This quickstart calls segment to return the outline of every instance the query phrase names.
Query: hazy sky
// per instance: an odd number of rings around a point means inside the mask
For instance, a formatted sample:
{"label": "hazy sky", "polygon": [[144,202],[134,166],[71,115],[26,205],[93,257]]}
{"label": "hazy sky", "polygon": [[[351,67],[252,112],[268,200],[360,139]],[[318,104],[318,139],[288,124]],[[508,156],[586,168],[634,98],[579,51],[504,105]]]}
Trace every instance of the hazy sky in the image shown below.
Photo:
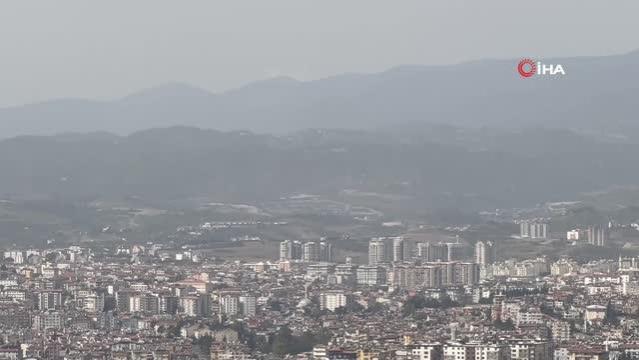
{"label": "hazy sky", "polygon": [[377,72],[401,64],[444,64],[473,59],[533,56],[602,55],[626,52],[639,47],[639,1],[559,0],[414,0],[289,0],[225,1],[113,0],[103,1],[69,0],[41,1],[5,0],[0,9],[0,107],[60,97],[113,98],[144,88],[172,81],[187,82],[216,92],[239,86],[249,81],[282,75],[308,80],[345,72]]}

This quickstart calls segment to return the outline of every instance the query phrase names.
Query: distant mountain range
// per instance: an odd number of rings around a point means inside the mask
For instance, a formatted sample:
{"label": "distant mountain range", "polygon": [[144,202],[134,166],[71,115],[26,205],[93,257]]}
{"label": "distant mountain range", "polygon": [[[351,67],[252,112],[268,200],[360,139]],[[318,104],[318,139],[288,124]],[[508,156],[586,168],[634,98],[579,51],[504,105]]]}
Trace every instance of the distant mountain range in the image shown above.
{"label": "distant mountain range", "polygon": [[539,126],[624,134],[639,128],[637,116],[639,93],[639,51],[617,56],[540,59],[545,63],[562,64],[568,74],[560,78],[539,78],[521,79],[516,70],[517,60],[485,60],[446,66],[401,66],[378,74],[348,74],[312,81],[302,82],[287,78],[276,78],[253,83],[235,90],[217,94],[182,84],[170,84],[148,89],[114,101],[97,101],[78,99],[63,99],[16,107],[0,109],[0,139],[24,134],[45,135],[69,132],[107,131],[119,134],[126,134],[149,128],[183,125],[225,131],[243,129],[259,132],[280,133],[309,128],[335,128],[358,129],[391,128],[398,125],[426,123],[476,127],[483,126],[514,129]]}
{"label": "distant mountain range", "polygon": [[[175,201],[198,198],[218,202],[259,203],[297,194],[317,194],[332,198],[343,198],[347,188],[371,195],[345,201],[357,200],[375,208],[391,207],[413,214],[429,209],[462,209],[466,211],[536,204],[547,201],[573,200],[585,192],[637,184],[639,168],[634,165],[639,154],[639,143],[604,142],[564,130],[529,130],[513,132],[502,132],[426,126],[420,131],[415,128],[389,131],[335,130],[306,130],[282,136],[261,135],[243,131],[223,132],[186,127],[178,127],[144,130],[124,137],[108,133],[68,134],[53,136],[24,136],[0,141],[0,199],[57,199],[72,202],[133,198],[162,207]],[[390,202],[388,196],[399,200]]]}

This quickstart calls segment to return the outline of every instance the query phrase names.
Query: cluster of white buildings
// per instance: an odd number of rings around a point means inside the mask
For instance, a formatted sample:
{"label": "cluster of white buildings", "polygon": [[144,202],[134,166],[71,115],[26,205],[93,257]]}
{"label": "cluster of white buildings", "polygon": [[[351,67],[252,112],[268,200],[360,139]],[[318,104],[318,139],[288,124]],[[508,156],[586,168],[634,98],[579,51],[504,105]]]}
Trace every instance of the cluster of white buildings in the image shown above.
{"label": "cluster of white buildings", "polygon": [[279,257],[281,261],[290,260],[298,260],[308,262],[332,262],[334,257],[332,244],[322,240],[318,242],[312,241],[303,243],[299,241],[284,240],[280,243],[279,252]]}

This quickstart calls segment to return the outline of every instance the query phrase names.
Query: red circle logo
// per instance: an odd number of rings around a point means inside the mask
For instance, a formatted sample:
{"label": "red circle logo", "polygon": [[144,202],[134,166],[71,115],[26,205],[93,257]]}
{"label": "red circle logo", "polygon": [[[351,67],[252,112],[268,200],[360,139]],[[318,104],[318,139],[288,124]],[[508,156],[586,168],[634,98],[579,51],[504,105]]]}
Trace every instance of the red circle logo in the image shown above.
{"label": "red circle logo", "polygon": [[533,60],[526,58],[527,59],[522,59],[519,63],[517,67],[517,69],[520,75],[525,78],[528,78],[532,76],[536,73],[537,69],[537,65],[536,64]]}

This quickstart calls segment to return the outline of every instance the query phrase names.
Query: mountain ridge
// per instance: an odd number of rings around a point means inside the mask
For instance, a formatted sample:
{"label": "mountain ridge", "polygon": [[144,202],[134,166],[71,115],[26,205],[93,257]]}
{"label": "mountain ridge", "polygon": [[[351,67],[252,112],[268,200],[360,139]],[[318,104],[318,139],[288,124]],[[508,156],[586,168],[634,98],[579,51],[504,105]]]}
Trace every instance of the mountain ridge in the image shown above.
{"label": "mountain ridge", "polygon": [[378,73],[366,74],[350,73],[309,81],[301,81],[288,77],[279,77],[253,82],[225,92],[215,93],[187,84],[174,82],[138,91],[114,100],[102,101],[87,99],[61,99],[0,109],[0,138],[29,134],[50,135],[55,133],[105,131],[123,135],[147,128],[183,125],[222,130],[246,129],[261,132],[283,133],[308,128],[336,128],[369,129],[394,126],[403,123],[436,123],[475,127],[490,126],[508,128],[540,126],[586,130],[626,132],[635,129],[634,102],[639,94],[639,50],[624,54],[601,57],[592,56],[565,58],[549,58],[543,61],[563,64],[568,74],[561,78],[521,79],[515,69],[518,59],[495,59],[479,60],[450,65],[402,65]]}
{"label": "mountain ridge", "polygon": [[262,202],[302,193],[337,197],[345,188],[374,193],[392,193],[408,200],[400,205],[409,211],[430,208],[465,208],[475,211],[498,207],[510,207],[547,201],[570,200],[586,192],[636,184],[639,169],[630,165],[639,154],[639,143],[605,142],[564,130],[528,130],[520,132],[425,128],[420,132],[412,128],[394,132],[378,131],[316,129],[297,132],[282,136],[239,131],[227,132],[181,126],[144,130],[125,136],[104,133],[70,134],[51,136],[22,136],[0,141],[0,168],[4,169],[0,182],[0,198],[30,198],[63,199],[71,201],[115,200],[133,196],[162,206],[179,199],[202,198],[232,202]]}

